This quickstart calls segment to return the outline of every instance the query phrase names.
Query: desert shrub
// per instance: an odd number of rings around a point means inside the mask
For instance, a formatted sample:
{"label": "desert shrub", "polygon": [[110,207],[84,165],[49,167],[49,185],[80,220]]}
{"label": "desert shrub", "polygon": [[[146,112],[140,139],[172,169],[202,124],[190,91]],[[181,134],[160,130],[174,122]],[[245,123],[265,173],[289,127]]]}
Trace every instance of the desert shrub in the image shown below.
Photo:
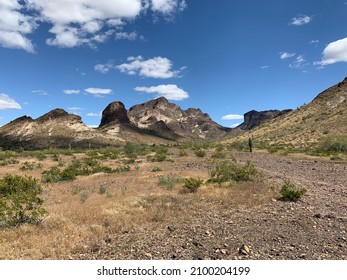
{"label": "desert shrub", "polygon": [[347,153],[347,135],[342,135],[338,136],[333,136],[327,137],[322,140],[321,141],[318,146],[318,149],[326,153]]}
{"label": "desert shrub", "polygon": [[181,180],[181,178],[171,174],[164,176],[160,176],[158,179],[158,185],[160,186],[164,186],[168,189],[173,189],[177,183],[179,183]]}
{"label": "desert shrub", "polygon": [[241,166],[238,166],[235,161],[230,162],[226,161],[218,163],[212,171],[210,179],[207,181],[209,182],[221,184],[225,182],[229,182],[236,181],[234,182],[247,181],[251,181],[255,179],[259,173],[257,169],[251,161],[247,161],[245,165]]}
{"label": "desert shrub", "polygon": [[117,173],[130,171],[130,167],[128,165],[115,168],[112,168],[108,166],[103,166],[98,163],[93,163],[93,166],[89,166],[86,164],[78,160],[73,160],[69,166],[62,170],[57,167],[53,167],[50,169],[42,173],[42,181],[47,183],[48,182],[52,182],[67,181],[76,179],[77,176],[87,176],[92,174],[104,172],[105,173]]}
{"label": "desert shrub", "polygon": [[245,141],[235,141],[233,142],[228,144],[228,150],[232,150],[233,149],[239,151],[246,151],[248,147],[248,143]]}
{"label": "desert shrub", "polygon": [[42,207],[43,201],[39,196],[42,192],[42,189],[37,180],[31,177],[27,177],[10,175],[7,175],[0,180],[0,224],[7,226],[16,226],[22,223],[29,222],[39,222],[43,216],[48,212]]}
{"label": "desert shrub", "polygon": [[179,156],[181,157],[189,155],[188,154],[185,148],[181,147],[180,147],[179,152]]}
{"label": "desert shrub", "polygon": [[42,168],[42,164],[41,163],[29,162],[25,161],[27,162],[24,162],[20,168],[21,171],[29,170],[40,169]]}
{"label": "desert shrub", "polygon": [[156,166],[157,167],[153,167],[151,170],[151,172],[157,172],[162,171],[164,170],[160,167]]}
{"label": "desert shrub", "polygon": [[300,188],[296,187],[294,183],[293,183],[288,180],[286,180],[283,185],[280,191],[280,195],[281,195],[279,199],[283,201],[293,201],[295,202],[299,200],[307,191],[305,188]]}
{"label": "desert shrub", "polygon": [[10,158],[8,159],[0,160],[0,166],[5,166],[13,164],[17,164],[20,162],[16,159],[14,158]]}
{"label": "desert shrub", "polygon": [[226,154],[224,152],[220,151],[216,151],[215,153],[211,155],[211,158],[216,159],[222,159],[226,158]]}
{"label": "desert shrub", "polygon": [[107,190],[107,187],[103,185],[100,185],[99,188],[99,194],[105,194]]}
{"label": "desert shrub", "polygon": [[216,152],[220,152],[224,151],[224,148],[223,144],[221,144],[219,143],[215,145],[215,150]]}
{"label": "desert shrub", "polygon": [[206,151],[202,148],[200,148],[195,151],[195,155],[198,157],[205,157],[206,153]]}
{"label": "desert shrub", "polygon": [[158,147],[154,147],[155,155],[153,156],[149,155],[148,157],[147,155],[147,161],[152,162],[158,162],[169,161],[173,161],[173,160],[169,158],[168,151],[167,147],[159,146]]}
{"label": "desert shrub", "polygon": [[85,192],[80,194],[80,198],[81,202],[85,203],[84,202],[89,198],[89,195]]}
{"label": "desert shrub", "polygon": [[197,192],[198,188],[203,184],[203,180],[199,179],[190,178],[186,178],[185,180],[184,178],[184,183],[183,187],[186,192],[193,193]]}

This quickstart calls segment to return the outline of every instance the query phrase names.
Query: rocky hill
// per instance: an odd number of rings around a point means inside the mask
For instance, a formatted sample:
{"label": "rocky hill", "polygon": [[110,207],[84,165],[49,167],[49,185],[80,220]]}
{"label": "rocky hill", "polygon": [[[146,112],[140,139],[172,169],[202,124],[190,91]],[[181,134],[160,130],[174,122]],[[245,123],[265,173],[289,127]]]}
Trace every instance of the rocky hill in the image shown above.
{"label": "rocky hill", "polygon": [[339,136],[347,137],[347,77],[344,80],[322,92],[311,102],[295,110],[279,116],[262,124],[243,134],[227,141],[244,141],[253,136],[255,142],[259,141],[277,145],[290,145],[303,148],[313,146],[327,137]]}
{"label": "rocky hill", "polygon": [[243,130],[249,130],[267,121],[275,118],[284,114],[288,113],[292,111],[291,109],[286,109],[288,110],[273,110],[259,111],[253,110],[248,112],[244,114],[244,122],[236,128],[239,128]]}
{"label": "rocky hill", "polygon": [[62,109],[55,109],[36,119],[27,116],[23,116],[15,120],[0,128],[0,147],[5,148],[20,148],[31,149],[55,147],[92,147],[108,145],[120,145],[128,141],[151,144],[158,143],[166,143],[174,141],[186,141],[206,139],[219,139],[227,134],[230,129],[221,126],[214,122],[208,115],[203,113],[200,109],[192,109],[184,110],[162,97],[139,105],[134,106],[127,110],[122,102],[117,101],[109,104],[102,113],[101,123],[97,129],[91,128],[87,126],[82,122],[81,117],[73,114],[69,114]]}

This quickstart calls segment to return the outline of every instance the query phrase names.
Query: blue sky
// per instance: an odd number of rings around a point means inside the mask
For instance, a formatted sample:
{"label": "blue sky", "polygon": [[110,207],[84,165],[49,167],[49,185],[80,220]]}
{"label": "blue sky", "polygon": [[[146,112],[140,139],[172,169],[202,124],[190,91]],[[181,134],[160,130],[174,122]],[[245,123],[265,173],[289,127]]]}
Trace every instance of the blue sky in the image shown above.
{"label": "blue sky", "polygon": [[326,1],[322,0],[261,1],[203,0],[20,0],[0,0],[0,126],[25,114],[35,118],[55,108],[62,108],[69,112],[79,114],[87,125],[94,126],[100,124],[100,112],[112,101],[122,101],[127,108],[163,95],[183,109],[191,107],[200,108],[211,116],[216,122],[229,127],[241,122],[243,113],[254,109],[258,110],[296,108],[311,101],[318,93],[342,80],[347,74],[347,0]]}

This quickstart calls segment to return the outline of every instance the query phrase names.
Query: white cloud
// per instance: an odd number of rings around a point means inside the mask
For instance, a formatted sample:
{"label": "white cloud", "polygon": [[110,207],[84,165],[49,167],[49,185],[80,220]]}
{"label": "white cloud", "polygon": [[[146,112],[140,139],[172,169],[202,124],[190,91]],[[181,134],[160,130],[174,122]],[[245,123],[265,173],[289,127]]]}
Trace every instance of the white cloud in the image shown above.
{"label": "white cloud", "polygon": [[62,91],[64,92],[64,94],[70,95],[79,94],[80,92],[80,90],[67,89],[67,90]]}
{"label": "white cloud", "polygon": [[129,63],[122,64],[115,67],[123,73],[127,73],[129,75],[134,75],[138,74],[139,76],[151,78],[158,78],[165,79],[169,78],[178,77],[179,73],[183,68],[180,70],[172,71],[172,62],[168,58],[160,57],[156,57],[146,60],[145,61],[142,56],[136,57],[128,57]]}
{"label": "white cloud", "polygon": [[31,33],[37,28],[37,24],[34,18],[30,16],[24,14],[19,11],[25,7],[16,0],[2,0],[0,3],[0,9],[1,13],[0,20],[0,46],[7,48],[22,49],[28,52],[34,53],[35,49],[33,44],[26,36]]}
{"label": "white cloud", "polygon": [[48,96],[49,95],[47,91],[45,90],[40,90],[42,89],[38,90],[34,90],[31,92],[42,96]]}
{"label": "white cloud", "polygon": [[280,58],[283,60],[290,58],[296,55],[294,54],[296,53],[283,52],[278,53],[280,54]]}
{"label": "white cloud", "polygon": [[115,64],[114,66],[112,62],[110,62],[106,64],[97,64],[94,66],[94,70],[104,74],[109,72],[111,70],[115,68]]}
{"label": "white cloud", "polygon": [[157,12],[168,15],[175,13],[177,11],[182,11],[187,8],[187,4],[185,0],[151,0],[151,9],[155,12]]}
{"label": "white cloud", "polygon": [[292,18],[292,20],[290,24],[292,25],[299,26],[307,24],[311,22],[312,21],[312,17],[305,15],[299,15],[299,16]]}
{"label": "white cloud", "polygon": [[101,117],[102,115],[101,111],[100,113],[88,113],[87,116],[90,117]]}
{"label": "white cloud", "polygon": [[92,95],[96,97],[102,97],[106,95],[112,94],[112,90],[111,89],[95,88],[86,88],[84,91],[87,93]]}
{"label": "white cloud", "polygon": [[224,116],[220,119],[225,120],[240,120],[242,119],[243,121],[244,117],[243,115],[235,114],[230,114],[225,116]]}
{"label": "white cloud", "polygon": [[[187,7],[185,0],[78,0],[1,0],[0,5],[1,16],[0,19],[0,46],[11,48],[16,48],[25,50],[29,52],[35,52],[35,46],[28,37],[41,24],[47,24],[51,27],[49,31],[53,36],[45,41],[48,45],[66,48],[70,48],[86,44],[94,48],[96,43],[105,42],[115,30],[123,28],[127,21],[134,19],[139,16],[147,10],[151,10],[156,14],[160,14],[166,17],[182,11]],[[126,37],[133,40],[136,33],[120,33],[117,37],[123,39]]]}
{"label": "white cloud", "polygon": [[323,53],[323,57],[321,61],[320,62],[316,62],[313,64],[318,65],[319,65],[323,67],[327,65],[332,64],[339,62],[347,62],[347,37],[342,39],[332,42],[324,49]]}
{"label": "white cloud", "polygon": [[138,35],[135,31],[130,33],[126,32],[120,32],[116,33],[115,37],[117,41],[118,40],[128,40],[133,41],[137,39]]}
{"label": "white cloud", "polygon": [[317,44],[321,41],[317,40],[312,40],[308,43],[311,44]]}
{"label": "white cloud", "polygon": [[300,56],[297,56],[293,63],[290,64],[289,67],[299,69],[304,67],[308,65],[308,64],[303,55],[298,55]]}
{"label": "white cloud", "polygon": [[0,110],[11,109],[21,109],[21,106],[14,100],[10,98],[7,94],[1,93],[0,94]]}
{"label": "white cloud", "polygon": [[265,65],[261,66],[262,71],[263,70],[266,69],[270,67],[269,65]]}
{"label": "white cloud", "polygon": [[136,87],[135,90],[139,92],[154,93],[158,95],[155,97],[164,97],[170,100],[180,100],[187,99],[189,96],[187,92],[180,88],[176,85],[172,84],[168,84],[166,85],[162,85],[147,87]]}

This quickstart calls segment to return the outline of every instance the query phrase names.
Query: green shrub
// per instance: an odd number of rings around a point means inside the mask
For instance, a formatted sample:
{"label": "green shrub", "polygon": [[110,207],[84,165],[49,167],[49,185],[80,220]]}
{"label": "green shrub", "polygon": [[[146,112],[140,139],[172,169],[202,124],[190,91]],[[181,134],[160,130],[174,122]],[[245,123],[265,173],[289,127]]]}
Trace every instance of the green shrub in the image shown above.
{"label": "green shrub", "polygon": [[184,178],[184,183],[183,187],[186,192],[193,193],[197,192],[198,188],[203,184],[203,180],[191,178],[186,178],[185,180]]}
{"label": "green shrub", "polygon": [[229,182],[236,181],[234,182],[246,181],[250,181],[254,180],[259,173],[257,169],[251,161],[247,161],[245,165],[241,166],[237,166],[235,161],[232,162],[224,161],[219,163],[218,163],[212,171],[210,179],[207,181],[209,182],[221,184],[225,182]]}
{"label": "green shrub", "polygon": [[195,155],[198,157],[204,157],[206,154],[205,150],[201,148],[200,148],[195,151]]}
{"label": "green shrub", "polygon": [[20,168],[21,171],[29,170],[40,169],[42,168],[42,164],[40,163],[35,163],[27,162],[28,161],[24,162]]}
{"label": "green shrub", "polygon": [[283,201],[291,201],[295,202],[299,200],[307,191],[304,187],[300,189],[293,184],[293,183],[288,180],[286,180],[283,185],[280,191],[280,195],[281,195],[279,199]]}
{"label": "green shrub", "polygon": [[48,212],[42,207],[43,201],[39,196],[42,192],[42,189],[37,180],[31,177],[27,177],[10,175],[7,175],[0,180],[0,225],[7,226],[15,226],[27,222],[39,222],[43,216]]}
{"label": "green shrub", "polygon": [[319,144],[318,149],[326,153],[347,153],[347,135],[342,135],[338,136],[332,136],[324,138]]}
{"label": "green shrub", "polygon": [[103,185],[100,185],[99,188],[99,194],[105,194],[107,190],[107,187]]}
{"label": "green shrub", "polygon": [[162,168],[157,166],[158,167],[153,167],[151,171],[152,172],[156,172],[163,171],[163,169]]}
{"label": "green shrub", "polygon": [[84,203],[89,197],[89,195],[88,194],[84,192],[84,194],[83,192],[80,196],[81,203],[82,201]]}

